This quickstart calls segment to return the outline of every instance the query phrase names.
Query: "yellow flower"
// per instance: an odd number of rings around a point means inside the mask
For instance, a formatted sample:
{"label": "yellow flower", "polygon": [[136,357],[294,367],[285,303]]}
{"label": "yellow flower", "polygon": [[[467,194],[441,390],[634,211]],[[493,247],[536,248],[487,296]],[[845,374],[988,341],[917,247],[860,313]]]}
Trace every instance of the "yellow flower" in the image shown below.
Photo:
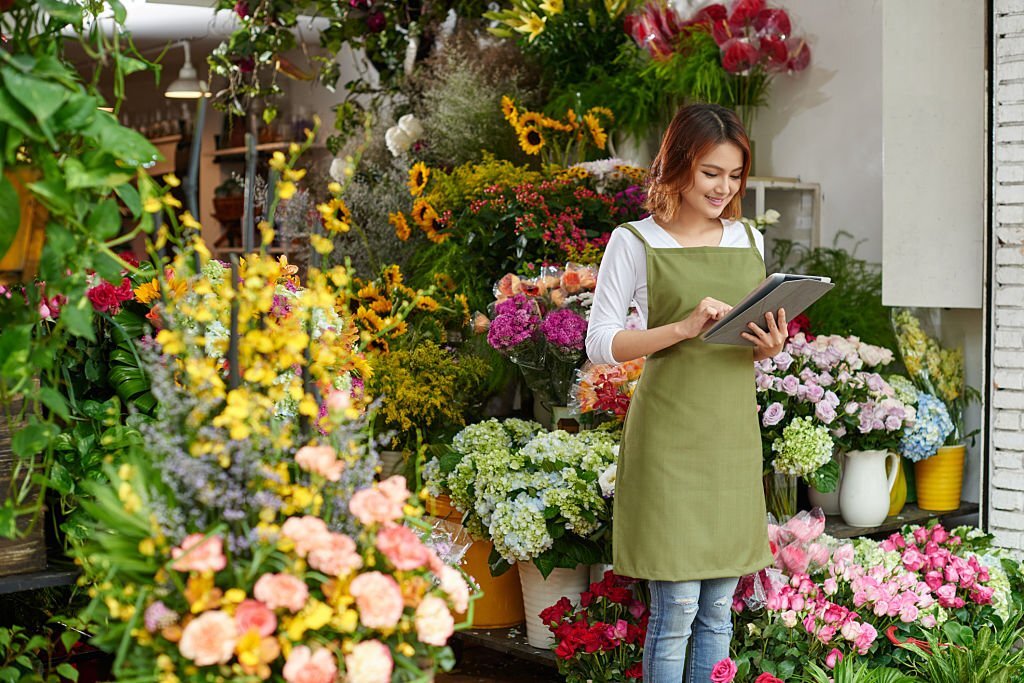
{"label": "yellow flower", "polygon": [[275,151],[269,163],[270,167],[280,172],[284,170],[286,166],[286,156],[280,151]]}
{"label": "yellow flower", "polygon": [[184,227],[191,229],[199,230],[201,229],[201,225],[192,215],[189,211],[185,211],[180,217],[181,222]]}
{"label": "yellow flower", "polygon": [[519,134],[519,143],[524,152],[531,155],[535,155],[539,153],[544,146],[545,140],[540,130],[534,127],[521,127]]}
{"label": "yellow flower", "polygon": [[283,173],[283,178],[287,181],[299,181],[306,176],[306,169],[285,169]]}
{"label": "yellow flower", "polygon": [[133,290],[137,301],[143,304],[148,304],[160,297],[160,289],[158,280],[154,278],[151,282],[143,283]]}
{"label": "yellow flower", "polygon": [[174,173],[163,175],[163,180],[168,186],[176,188],[180,186],[181,182]]}
{"label": "yellow flower", "polygon": [[560,13],[564,10],[563,0],[546,0],[539,6],[547,15],[552,16]]}
{"label": "yellow flower", "polygon": [[524,34],[528,34],[528,41],[532,42],[544,31],[546,18],[542,18],[532,11],[515,30]]}
{"label": "yellow flower", "polygon": [[315,234],[310,236],[310,241],[313,247],[319,254],[324,255],[331,253],[334,248],[334,243],[329,239],[321,235]]}
{"label": "yellow flower", "polygon": [[277,190],[279,197],[284,200],[287,200],[293,197],[297,190],[296,184],[289,180],[279,183]]}
{"label": "yellow flower", "polygon": [[328,184],[328,191],[333,194],[336,195],[340,195],[343,189],[341,185],[337,181],[333,181]]}
{"label": "yellow flower", "polygon": [[607,134],[602,128],[596,116],[590,113],[584,115],[583,119],[589,131],[595,145],[600,149],[604,149],[607,141]]}
{"label": "yellow flower", "polygon": [[513,127],[517,128],[519,127],[518,118],[518,113],[514,101],[506,95],[503,95],[501,101],[502,112],[505,118]]}
{"label": "yellow flower", "polygon": [[609,124],[615,121],[615,116],[611,109],[601,106],[595,106],[590,109],[589,112],[598,115],[602,116],[606,119]]}
{"label": "yellow flower", "polygon": [[420,310],[431,312],[438,310],[439,306],[438,302],[430,296],[423,296],[416,302],[416,307]]}
{"label": "yellow flower", "polygon": [[428,167],[422,162],[418,162],[412,166],[409,172],[408,185],[411,196],[416,197],[422,194],[428,182],[430,171]]}
{"label": "yellow flower", "polygon": [[148,197],[143,204],[144,211],[148,213],[157,213],[162,209],[163,205],[160,199],[156,197]]}
{"label": "yellow flower", "polygon": [[403,281],[403,277],[400,268],[397,264],[393,264],[384,269],[383,274],[385,285],[389,290],[395,287],[402,285]]}
{"label": "yellow flower", "polygon": [[425,230],[429,228],[433,228],[434,221],[438,218],[438,214],[425,199],[419,198],[414,204],[411,215],[418,226]]}
{"label": "yellow flower", "polygon": [[396,236],[403,242],[409,239],[411,232],[405,214],[400,212],[399,212],[389,214],[389,223],[394,227]]}
{"label": "yellow flower", "polygon": [[146,538],[139,542],[138,547],[139,552],[144,556],[150,557],[155,554],[155,541],[151,538]]}
{"label": "yellow flower", "polygon": [[530,111],[527,111],[519,116],[519,121],[517,129],[528,127],[540,128],[543,124],[546,117],[539,113]]}

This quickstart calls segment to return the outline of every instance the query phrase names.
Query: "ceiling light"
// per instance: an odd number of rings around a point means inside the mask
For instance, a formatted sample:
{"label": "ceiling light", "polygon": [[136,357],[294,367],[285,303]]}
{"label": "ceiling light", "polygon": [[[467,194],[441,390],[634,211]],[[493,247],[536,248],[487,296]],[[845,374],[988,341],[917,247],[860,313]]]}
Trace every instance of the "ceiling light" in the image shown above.
{"label": "ceiling light", "polygon": [[170,84],[165,92],[165,97],[177,99],[196,99],[209,96],[207,85],[204,81],[199,80],[197,72],[191,61],[189,42],[177,43],[185,49],[185,61],[180,71],[177,79]]}

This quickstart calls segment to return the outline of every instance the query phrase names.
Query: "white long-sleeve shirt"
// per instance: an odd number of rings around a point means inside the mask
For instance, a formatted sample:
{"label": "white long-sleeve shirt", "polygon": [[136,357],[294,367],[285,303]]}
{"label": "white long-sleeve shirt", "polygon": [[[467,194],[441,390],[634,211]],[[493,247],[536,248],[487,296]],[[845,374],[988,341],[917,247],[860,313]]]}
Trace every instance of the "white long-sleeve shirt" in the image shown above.
{"label": "white long-sleeve shirt", "polygon": [[[635,305],[641,320],[641,329],[647,329],[648,310],[646,255],[643,243],[628,229],[620,227],[613,231],[601,262],[594,298],[590,313],[586,342],[587,357],[594,363],[617,363],[612,353],[612,342],[615,335],[624,329],[630,306]],[[679,243],[650,217],[632,223],[652,248],[680,248]],[[722,219],[724,229],[720,247],[750,248],[745,227],[740,222]],[[763,236],[757,229],[751,229],[756,245],[763,258],[764,254]]]}

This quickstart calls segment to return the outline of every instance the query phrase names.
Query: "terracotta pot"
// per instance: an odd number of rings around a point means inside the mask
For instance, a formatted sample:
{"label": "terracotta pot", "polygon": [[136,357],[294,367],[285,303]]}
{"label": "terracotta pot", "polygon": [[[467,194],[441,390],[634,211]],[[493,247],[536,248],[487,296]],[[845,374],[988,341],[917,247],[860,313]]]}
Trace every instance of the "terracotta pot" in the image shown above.
{"label": "terracotta pot", "polygon": [[30,192],[27,185],[38,177],[38,173],[32,169],[15,169],[5,171],[4,176],[14,187],[18,196],[20,214],[19,227],[14,239],[10,246],[0,259],[0,283],[29,281],[36,275],[45,238],[46,211]]}

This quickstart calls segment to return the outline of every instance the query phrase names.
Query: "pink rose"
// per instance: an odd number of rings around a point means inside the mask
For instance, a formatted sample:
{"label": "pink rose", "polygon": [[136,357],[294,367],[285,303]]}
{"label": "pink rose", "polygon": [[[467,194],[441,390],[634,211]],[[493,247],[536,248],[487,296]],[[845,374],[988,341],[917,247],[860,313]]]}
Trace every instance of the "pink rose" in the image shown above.
{"label": "pink rose", "polygon": [[295,460],[301,469],[322,476],[329,481],[335,482],[339,480],[346,463],[337,459],[335,450],[329,446],[305,446],[296,451]]}
{"label": "pink rose", "polygon": [[289,683],[333,683],[337,676],[337,667],[334,654],[326,648],[321,648],[313,652],[308,646],[299,645],[294,647],[288,657],[282,672],[285,680]]}
{"label": "pink rose", "polygon": [[331,533],[325,537],[323,544],[310,552],[307,558],[310,567],[331,576],[342,576],[352,570],[359,569],[363,563],[362,558],[357,551],[355,542],[349,537],[343,534]]}
{"label": "pink rose", "polygon": [[357,491],[352,497],[349,504],[350,512],[359,519],[362,523],[367,525],[375,523],[392,523],[403,517],[403,503],[394,501],[382,491],[376,488],[367,488]]}
{"label": "pink rose", "polygon": [[254,628],[262,638],[272,635],[275,631],[277,626],[277,620],[275,614],[268,607],[258,600],[246,599],[237,606],[234,617],[239,634],[243,634]]}
{"label": "pink rose", "polygon": [[452,634],[454,629],[454,620],[444,600],[438,597],[428,595],[422,600],[415,613],[415,623],[418,637],[421,642],[440,647],[446,645],[449,638]]}
{"label": "pink rose", "polygon": [[170,567],[177,571],[218,571],[225,568],[227,561],[223,553],[223,541],[217,534],[207,537],[201,533],[194,533],[186,537],[182,542],[180,547],[171,549],[172,556],[175,560]]}
{"label": "pink rose", "polygon": [[368,628],[393,629],[400,619],[404,608],[403,599],[399,585],[393,577],[375,571],[358,575],[350,584],[350,592],[356,600],[361,622]]}
{"label": "pink rose", "polygon": [[327,538],[330,533],[324,520],[315,516],[308,515],[301,517],[289,517],[281,527],[281,534],[294,542],[296,554],[304,558],[310,552],[327,542]]}
{"label": "pink rose", "polygon": [[469,595],[469,588],[461,573],[452,567],[446,565],[442,567],[438,576],[441,589],[447,594],[453,605],[456,613],[464,613],[468,607]]}
{"label": "pink rose", "polygon": [[825,661],[826,665],[829,669],[834,669],[837,664],[843,660],[843,653],[834,647],[828,654]]}
{"label": "pink rose", "polygon": [[346,678],[346,683],[390,683],[393,666],[393,661],[389,648],[378,640],[367,640],[359,643],[354,646],[351,653],[345,656]]}
{"label": "pink rose", "polygon": [[397,570],[404,571],[415,569],[424,565],[428,560],[428,551],[418,536],[406,526],[393,526],[381,530],[377,535],[376,546]]}
{"label": "pink rose", "polygon": [[714,665],[710,678],[711,683],[731,683],[734,679],[737,672],[737,667],[732,659],[727,657]]}
{"label": "pink rose", "polygon": [[410,496],[405,477],[400,475],[394,475],[378,484],[378,490],[385,494],[388,499],[396,503],[404,505]]}
{"label": "pink rose", "polygon": [[238,636],[235,620],[225,612],[217,610],[205,612],[191,621],[185,626],[178,644],[181,654],[199,666],[227,663],[231,659]]}
{"label": "pink rose", "polygon": [[306,603],[308,596],[308,589],[305,583],[298,578],[289,574],[281,573],[274,574],[268,573],[261,576],[256,582],[253,592],[256,599],[261,601],[271,609],[285,608],[294,613],[300,611]]}

